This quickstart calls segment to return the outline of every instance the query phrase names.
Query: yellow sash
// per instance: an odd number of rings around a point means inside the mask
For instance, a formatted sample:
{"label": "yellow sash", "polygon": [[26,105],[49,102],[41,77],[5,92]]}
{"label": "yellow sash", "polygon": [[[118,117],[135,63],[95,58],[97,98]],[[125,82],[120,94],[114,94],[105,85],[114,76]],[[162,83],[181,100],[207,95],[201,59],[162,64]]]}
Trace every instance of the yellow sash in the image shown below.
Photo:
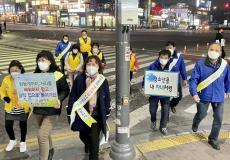
{"label": "yellow sash", "polygon": [[68,46],[61,52],[57,58],[60,60],[61,60],[64,55],[68,52],[71,46],[71,43],[68,43]]}
{"label": "yellow sash", "polygon": [[92,123],[96,123],[96,120],[92,117],[91,116],[84,107],[84,106],[92,97],[97,91],[103,83],[105,79],[106,78],[102,75],[100,73],[97,77],[91,84],[87,89],[73,105],[73,106],[70,117],[71,121],[70,120],[70,125],[71,127],[74,121],[76,116],[76,112],[82,120],[87,126],[91,127]]}
{"label": "yellow sash", "polygon": [[218,79],[223,72],[227,64],[227,61],[226,61],[223,59],[222,58],[221,65],[217,71],[204,80],[198,84],[197,88],[197,92],[199,92],[207,87],[217,79]]}

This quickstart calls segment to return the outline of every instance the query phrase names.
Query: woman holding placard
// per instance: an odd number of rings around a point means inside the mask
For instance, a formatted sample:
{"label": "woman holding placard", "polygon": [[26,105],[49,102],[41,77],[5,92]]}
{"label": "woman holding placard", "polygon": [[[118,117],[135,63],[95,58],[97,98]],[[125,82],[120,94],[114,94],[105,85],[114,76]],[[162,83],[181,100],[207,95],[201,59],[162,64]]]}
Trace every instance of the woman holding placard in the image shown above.
{"label": "woman holding placard", "polygon": [[9,143],[6,148],[6,151],[11,151],[16,146],[17,142],[15,138],[14,129],[13,130],[14,121],[19,121],[19,124],[21,131],[20,152],[25,152],[27,151],[26,142],[27,128],[27,124],[28,114],[31,108],[27,105],[23,105],[19,102],[17,92],[14,86],[14,83],[13,76],[20,74],[22,74],[25,72],[24,68],[20,62],[16,60],[13,60],[9,65],[9,70],[8,68],[9,75],[5,76],[2,82],[0,93],[1,93],[1,97],[5,102],[5,128],[8,135],[10,139]]}
{"label": "woman holding placard", "polygon": [[53,145],[52,147],[51,131],[55,124],[58,116],[61,114],[61,102],[68,96],[69,92],[69,87],[65,77],[60,71],[58,67],[52,54],[48,51],[41,51],[37,56],[36,60],[37,66],[35,72],[36,73],[54,73],[55,78],[57,87],[58,96],[58,100],[54,105],[53,107],[34,107],[33,113],[37,116],[36,117],[39,127],[38,133],[39,153],[39,160],[52,160],[52,159],[54,152]]}
{"label": "woman holding placard", "polygon": [[99,152],[99,135],[101,131],[107,138],[107,126],[106,121],[110,114],[110,97],[109,86],[108,82],[102,74],[102,70],[103,68],[100,59],[95,55],[88,57],[83,67],[83,73],[77,76],[74,82],[72,90],[70,95],[69,100],[67,111],[69,118],[72,131],[80,131],[80,137],[81,141],[85,144],[85,152],[88,153],[89,151],[89,160],[98,160]]}

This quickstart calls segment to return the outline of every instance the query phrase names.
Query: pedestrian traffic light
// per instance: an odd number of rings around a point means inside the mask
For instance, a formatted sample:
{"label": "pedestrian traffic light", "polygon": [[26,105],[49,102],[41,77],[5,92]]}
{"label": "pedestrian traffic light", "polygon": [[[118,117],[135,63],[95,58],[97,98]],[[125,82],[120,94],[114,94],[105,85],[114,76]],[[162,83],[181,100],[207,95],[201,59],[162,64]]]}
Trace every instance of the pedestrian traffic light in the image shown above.
{"label": "pedestrian traffic light", "polygon": [[230,3],[225,3],[224,5],[224,9],[230,9]]}

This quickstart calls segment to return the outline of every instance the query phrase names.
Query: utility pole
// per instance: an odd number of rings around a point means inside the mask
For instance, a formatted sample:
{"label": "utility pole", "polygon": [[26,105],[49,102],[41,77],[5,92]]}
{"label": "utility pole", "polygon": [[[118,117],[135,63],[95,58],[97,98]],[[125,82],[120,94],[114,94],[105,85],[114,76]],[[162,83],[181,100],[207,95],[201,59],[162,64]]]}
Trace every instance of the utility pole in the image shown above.
{"label": "utility pole", "polygon": [[135,151],[133,146],[130,142],[129,137],[130,139],[129,116],[129,108],[130,86],[130,72],[129,68],[130,56],[130,25],[138,24],[138,0],[116,0],[116,134],[115,141],[112,145],[110,156],[113,160],[133,160],[135,157]]}

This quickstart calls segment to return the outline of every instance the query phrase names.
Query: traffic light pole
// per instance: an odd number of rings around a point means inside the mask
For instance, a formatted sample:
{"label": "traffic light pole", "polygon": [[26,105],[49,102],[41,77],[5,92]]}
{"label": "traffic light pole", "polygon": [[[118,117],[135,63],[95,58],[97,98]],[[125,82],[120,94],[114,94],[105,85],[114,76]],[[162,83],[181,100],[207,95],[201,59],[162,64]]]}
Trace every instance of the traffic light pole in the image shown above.
{"label": "traffic light pole", "polygon": [[135,151],[133,146],[130,142],[129,139],[130,135],[129,122],[129,108],[130,86],[130,78],[129,63],[130,43],[130,39],[129,26],[127,25],[122,25],[121,22],[121,7],[122,3],[120,2],[123,0],[116,0],[116,134],[115,141],[112,145],[111,149],[110,156],[113,160],[133,160],[135,156]]}

